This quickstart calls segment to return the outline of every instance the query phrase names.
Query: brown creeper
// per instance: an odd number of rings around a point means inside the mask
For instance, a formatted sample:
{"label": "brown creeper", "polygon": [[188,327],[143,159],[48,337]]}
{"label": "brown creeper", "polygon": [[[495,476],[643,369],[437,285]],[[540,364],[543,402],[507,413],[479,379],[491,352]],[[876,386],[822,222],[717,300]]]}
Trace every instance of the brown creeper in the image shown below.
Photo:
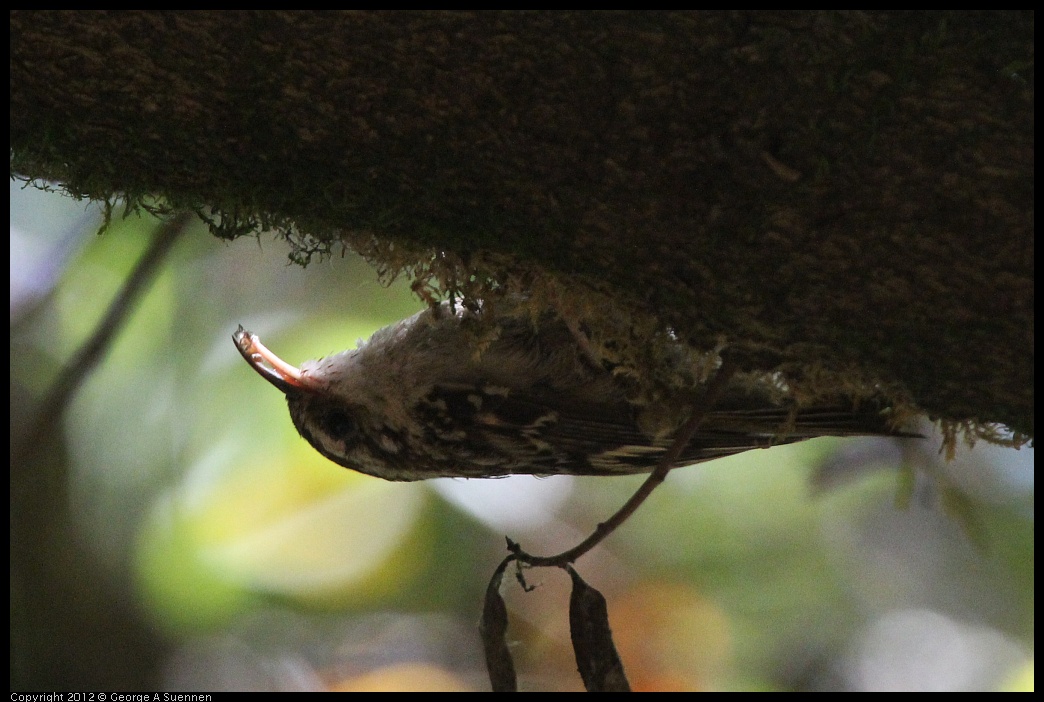
{"label": "brown creeper", "polygon": [[[444,303],[379,331],[356,349],[302,364],[299,370],[278,358],[241,326],[233,336],[237,348],[254,369],[286,395],[294,427],[323,455],[342,466],[389,480],[407,481],[441,477],[487,477],[521,474],[621,475],[651,471],[672,441],[670,436],[650,436],[643,408],[630,402],[624,382],[583,355],[575,335],[562,321],[548,320],[536,325],[528,318],[498,318],[499,335],[479,352],[473,324],[482,313]],[[797,412],[773,402],[769,390],[749,383],[731,383],[674,465],[678,467],[754,449],[822,436],[887,435],[911,436],[892,430],[876,403],[807,408]]]}

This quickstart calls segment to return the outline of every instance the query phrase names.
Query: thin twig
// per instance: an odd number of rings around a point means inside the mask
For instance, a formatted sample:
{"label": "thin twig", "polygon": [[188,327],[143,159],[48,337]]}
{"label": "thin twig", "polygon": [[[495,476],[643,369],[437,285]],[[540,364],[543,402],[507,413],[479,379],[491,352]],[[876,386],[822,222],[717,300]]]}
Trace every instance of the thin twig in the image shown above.
{"label": "thin twig", "polygon": [[521,549],[520,545],[509,540],[509,550],[517,561],[533,567],[563,567],[576,561],[601,542],[630,517],[658,486],[663,482],[675,463],[722,394],[736,369],[728,357],[723,357],[723,362],[700,396],[693,404],[690,418],[677,432],[672,443],[653,471],[626,503],[606,521],[599,524],[590,536],[573,548],[553,556],[534,556]]}
{"label": "thin twig", "polygon": [[33,420],[25,433],[12,447],[12,463],[19,463],[43,447],[52,445],[45,437],[52,432],[72,397],[105,355],[117,333],[160,269],[160,265],[176,241],[194,218],[193,213],[180,213],[159,226],[151,243],[137,263],[92,334],[72,357],[71,361],[61,370],[39,404]]}

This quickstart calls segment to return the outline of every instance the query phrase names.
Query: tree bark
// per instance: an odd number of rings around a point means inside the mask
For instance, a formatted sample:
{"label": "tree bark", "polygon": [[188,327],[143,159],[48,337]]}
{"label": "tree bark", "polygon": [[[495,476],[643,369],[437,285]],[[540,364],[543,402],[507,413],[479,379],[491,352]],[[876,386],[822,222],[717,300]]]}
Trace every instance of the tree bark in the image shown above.
{"label": "tree bark", "polygon": [[765,352],[763,365],[808,378],[820,372],[901,389],[930,414],[956,421],[1001,422],[1028,435],[1033,433],[1033,12],[729,12],[660,13],[82,12],[11,12],[11,172],[19,177],[50,179],[79,198],[156,197],[173,207],[212,211],[218,234],[231,237],[264,225],[289,233],[299,257],[347,242],[385,268],[438,273],[444,285],[480,294],[491,284],[522,288],[543,276],[568,282],[564,290],[598,290],[622,309],[654,316],[679,337],[705,348],[720,339]]}

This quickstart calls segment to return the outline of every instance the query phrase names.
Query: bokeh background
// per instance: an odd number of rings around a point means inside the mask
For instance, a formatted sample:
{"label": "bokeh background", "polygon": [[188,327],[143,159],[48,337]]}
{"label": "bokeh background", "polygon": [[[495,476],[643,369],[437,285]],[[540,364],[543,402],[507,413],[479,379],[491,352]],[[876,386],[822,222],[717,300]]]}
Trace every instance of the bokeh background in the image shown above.
{"label": "bokeh background", "polygon": [[[405,280],[381,283],[373,269],[349,253],[302,268],[288,263],[286,245],[271,235],[224,244],[196,224],[179,242],[99,366],[29,456],[12,455],[12,689],[133,687],[178,690],[488,690],[477,627],[483,591],[509,536],[534,553],[554,553],[574,545],[626,500],[641,478],[519,478],[395,484],[352,473],[326,461],[297,436],[280,395],[246,366],[230,338],[241,323],[292,364],[339,351],[423,307]],[[927,422],[924,441],[825,439],[746,454],[676,471],[630,522],[577,566],[583,577],[606,596],[618,647],[633,688],[647,690],[924,690],[1033,689],[1033,452],[978,445],[948,463],[938,455],[941,440]],[[158,225],[150,216],[119,219],[99,237],[99,207],[11,184],[11,397],[13,438],[26,431],[37,403],[105,311]],[[527,571],[532,593],[504,578],[514,653],[523,690],[582,690],[568,637],[568,576],[557,570]]]}

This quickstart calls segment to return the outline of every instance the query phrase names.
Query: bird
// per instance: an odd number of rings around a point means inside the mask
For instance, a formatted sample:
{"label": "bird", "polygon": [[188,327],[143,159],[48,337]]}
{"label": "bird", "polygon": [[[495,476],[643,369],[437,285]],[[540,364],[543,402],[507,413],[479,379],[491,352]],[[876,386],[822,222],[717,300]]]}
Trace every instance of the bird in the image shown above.
{"label": "bird", "polygon": [[[671,430],[687,419],[653,404],[636,400],[633,382],[606,363],[593,359],[577,328],[552,313],[537,316],[489,312],[485,305],[444,301],[378,331],[358,347],[295,367],[279,358],[241,325],[233,335],[234,344],[252,368],[285,395],[294,427],[318,452],[340,466],[392,481],[412,481],[443,477],[484,478],[523,474],[546,476],[565,474],[607,476],[653,472],[672,443]],[[826,436],[919,436],[895,428],[888,403],[878,398],[848,399],[802,408],[787,400],[775,375],[747,373],[731,379],[670,468],[683,467],[750,450]],[[687,353],[672,354],[684,375]]]}

